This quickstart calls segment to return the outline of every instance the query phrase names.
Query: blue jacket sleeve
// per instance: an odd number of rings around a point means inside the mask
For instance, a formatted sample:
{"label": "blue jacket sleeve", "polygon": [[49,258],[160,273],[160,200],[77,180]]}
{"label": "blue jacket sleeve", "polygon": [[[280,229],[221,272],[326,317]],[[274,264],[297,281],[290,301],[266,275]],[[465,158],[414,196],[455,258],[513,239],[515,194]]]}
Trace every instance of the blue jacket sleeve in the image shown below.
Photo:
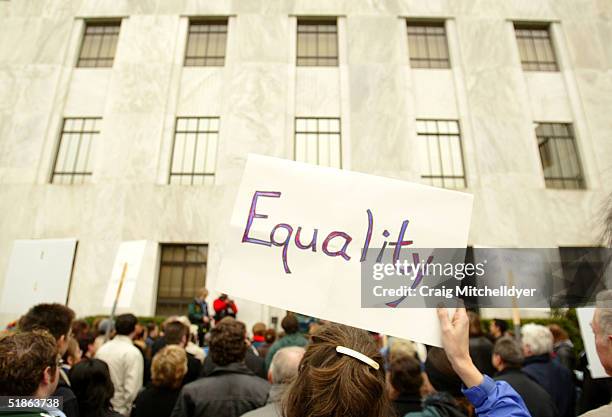
{"label": "blue jacket sleeve", "polygon": [[505,381],[495,381],[484,374],[483,382],[478,386],[462,390],[467,399],[475,406],[477,417],[531,417],[531,416],[521,396]]}

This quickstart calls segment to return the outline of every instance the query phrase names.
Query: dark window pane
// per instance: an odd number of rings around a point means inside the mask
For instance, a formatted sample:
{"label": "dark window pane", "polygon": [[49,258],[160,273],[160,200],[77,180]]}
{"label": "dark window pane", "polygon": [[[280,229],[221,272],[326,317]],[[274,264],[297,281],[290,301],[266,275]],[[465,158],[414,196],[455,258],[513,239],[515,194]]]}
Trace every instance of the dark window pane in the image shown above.
{"label": "dark window pane", "polygon": [[227,30],[227,21],[190,21],[187,43],[185,58],[185,66],[223,66],[226,52]]}
{"label": "dark window pane", "polygon": [[408,45],[410,62],[411,67],[416,68],[450,68],[450,64],[444,22],[407,22]]}
{"label": "dark window pane", "polygon": [[585,188],[583,176],[578,153],[573,135],[573,130],[570,124],[548,123],[538,123],[536,126],[536,134],[541,162],[546,185],[548,188],[577,189]]}
{"label": "dark window pane", "polygon": [[558,69],[551,39],[548,25],[527,25],[515,24],[515,31],[519,52],[524,70],[531,71],[557,71]]}
{"label": "dark window pane", "polygon": [[218,140],[219,118],[203,117],[190,117],[186,118],[177,118],[174,143],[172,157],[169,184],[197,185],[212,185],[214,181]]}
{"label": "dark window pane", "polygon": [[338,66],[338,61],[337,32],[336,20],[320,21],[298,20],[297,39],[297,66]]}
{"label": "dark window pane", "polygon": [[78,61],[77,67],[112,67],[116,49],[121,22],[119,21],[113,21],[109,22],[88,22],[86,25]]}
{"label": "dark window pane", "polygon": [[462,150],[458,122],[456,121],[438,120],[417,120],[417,133],[419,137],[419,151],[420,157],[425,165],[421,178],[428,184],[439,187],[452,188],[466,188],[466,183],[463,162]]}
{"label": "dark window pane", "polygon": [[92,144],[99,133],[99,126],[100,118],[66,118],[63,125],[51,180],[52,184],[82,184],[88,181],[92,175],[91,160],[91,152]]}

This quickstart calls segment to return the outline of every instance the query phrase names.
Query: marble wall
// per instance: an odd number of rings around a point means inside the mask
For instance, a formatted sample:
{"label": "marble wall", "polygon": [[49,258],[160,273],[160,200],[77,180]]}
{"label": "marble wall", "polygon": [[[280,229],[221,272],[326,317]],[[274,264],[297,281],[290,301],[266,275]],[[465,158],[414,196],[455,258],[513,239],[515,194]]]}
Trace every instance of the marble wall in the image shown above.
{"label": "marble wall", "polygon": [[[343,168],[419,182],[420,164],[416,149],[416,117],[459,119],[461,126],[468,189],[476,197],[469,241],[473,245],[524,247],[590,246],[599,245],[600,210],[612,190],[612,3],[604,0],[437,0],[433,1],[403,0],[368,1],[342,0],[198,0],[0,0],[0,267],[1,288],[14,239],[75,237],[79,241],[68,304],[81,315],[103,313],[102,298],[120,241],[143,238],[155,242],[193,242],[210,244],[209,285],[215,278],[223,254],[224,234],[246,155],[251,152],[293,158],[293,121],[296,116],[326,116],[342,118]],[[194,187],[167,185],[175,117],[180,116],[218,116],[221,124],[215,185]],[[573,122],[587,182],[587,190],[545,189],[533,127],[533,120]],[[102,130],[94,149],[94,172],[91,184],[71,186],[49,185],[62,117],[103,116]],[[296,16],[338,16],[339,66],[334,68],[295,68]],[[447,70],[411,70],[408,64],[405,17],[445,17],[452,68]],[[187,68],[182,65],[189,16],[229,16],[226,66],[215,68]],[[561,70],[555,73],[526,73],[521,68],[511,20],[550,21]],[[123,17],[113,69],[74,68],[86,18]],[[138,314],[153,314],[159,253],[148,254],[144,264],[147,278],[139,283]],[[242,300],[241,317],[251,323],[281,312]],[[2,314],[0,323],[12,318]]]}

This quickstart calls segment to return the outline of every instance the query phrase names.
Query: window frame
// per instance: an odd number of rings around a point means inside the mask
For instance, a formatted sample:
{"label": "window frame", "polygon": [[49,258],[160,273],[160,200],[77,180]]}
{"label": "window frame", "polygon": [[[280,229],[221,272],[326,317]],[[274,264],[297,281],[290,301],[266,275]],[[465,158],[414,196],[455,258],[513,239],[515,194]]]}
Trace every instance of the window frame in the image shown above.
{"label": "window frame", "polygon": [[[465,160],[463,146],[463,137],[461,127],[460,119],[445,119],[423,118],[419,118],[414,120],[417,122],[436,122],[436,127],[437,133],[419,133],[418,124],[416,126],[417,139],[431,140],[427,136],[435,136],[437,148],[439,165],[441,175],[428,175],[420,174],[420,178],[428,181],[428,185],[448,189],[456,190],[467,189],[468,187]],[[463,175],[444,175],[441,147],[440,142],[440,136],[449,137],[457,137],[458,139],[461,163],[461,170]],[[440,133],[439,130],[438,122],[452,122],[456,123],[457,129],[457,133]],[[454,181],[463,179],[463,186],[459,187],[454,186]],[[445,179],[453,180],[453,187],[448,187],[445,183]],[[433,180],[441,180],[442,183],[441,187],[433,184]],[[428,158],[427,163],[430,173],[432,171],[429,160]]]}
{"label": "window frame", "polygon": [[[229,31],[229,19],[226,17],[193,17],[189,19],[187,29],[187,38],[185,44],[185,50],[183,56],[183,67],[224,67],[227,56],[227,51]],[[223,56],[207,56],[209,46],[211,42],[210,37],[207,35],[205,46],[205,52],[203,56],[188,56],[190,44],[191,35],[195,33],[205,33],[209,35],[212,33],[224,34],[225,36],[223,52]],[[205,32],[192,32],[192,26],[224,26],[225,30],[223,31],[211,31],[210,28]],[[209,61],[221,60],[221,63],[209,63]],[[203,60],[201,64],[194,62],[196,60]]]}
{"label": "window frame", "polygon": [[[199,186],[214,185],[215,178],[218,159],[218,155],[220,132],[220,123],[221,121],[219,116],[176,116],[175,120],[172,145],[170,156],[170,160],[168,178],[168,185],[178,185]],[[190,173],[180,172],[173,172],[174,162],[174,157],[178,134],[186,135],[189,134],[196,134],[196,142],[194,143],[192,171]],[[204,154],[205,162],[203,173],[197,173],[193,171],[195,163],[196,155],[198,136],[202,134],[206,135],[211,134],[216,134],[215,152],[213,172],[205,172],[209,143],[209,137],[206,138],[206,150]],[[199,131],[199,119],[207,119],[210,120],[217,119],[217,130],[205,130]],[[182,130],[178,131],[179,120],[190,121],[188,120],[198,120],[196,131]],[[172,182],[173,176],[180,177],[191,177],[190,184],[176,183]],[[203,184],[194,184],[195,177],[203,177]],[[212,177],[213,184],[206,184],[205,177]]]}
{"label": "window frame", "polygon": [[[99,124],[104,118],[96,116],[76,117],[71,116],[62,118],[61,129],[60,127],[59,137],[56,148],[49,183],[55,185],[80,185],[87,184],[86,178],[91,178],[93,174],[93,170],[89,171],[75,171],[78,164],[83,134],[91,135],[90,142],[87,151],[86,164],[91,156],[92,143],[95,137],[98,137],[101,133],[101,128]],[[78,141],[77,150],[74,160],[72,171],[59,171],[57,166],[64,141],[64,134],[79,134]],[[67,121],[81,121],[82,130],[66,130]],[[95,120],[95,130],[85,130],[85,122],[88,120]],[[66,177],[70,178],[70,182],[66,184],[62,182],[54,182],[56,177],[64,178]],[[76,184],[74,180],[78,176],[83,176],[83,181]]]}
{"label": "window frame", "polygon": [[[558,59],[558,55],[556,51],[551,30],[551,22],[519,22],[513,22],[514,32],[521,66],[524,71],[535,72],[559,72],[560,70]],[[550,48],[550,52],[552,55],[552,61],[544,61],[539,59],[538,50],[535,43],[535,38],[546,39]],[[536,56],[536,61],[525,60],[522,54],[521,41],[527,42],[528,40],[531,45],[531,52]],[[543,37],[533,36],[533,31],[545,31],[547,36]],[[520,35],[518,31],[530,31],[530,36]],[[548,67],[554,65],[554,69]]]}
{"label": "window frame", "polygon": [[[297,161],[297,150],[298,134],[304,135],[313,134],[317,135],[317,161],[314,165],[342,169],[343,164],[342,143],[342,130],[341,117],[300,117],[296,116],[294,119],[294,153],[293,158],[295,161],[313,164],[313,163],[307,160],[303,161]],[[338,135],[338,142],[339,146],[338,153],[339,166],[325,165],[320,165],[319,150],[320,143],[319,138],[320,134]],[[317,121],[317,128],[316,132],[302,131],[298,131],[298,120],[302,120],[306,121],[313,120]],[[319,127],[319,121],[326,120],[330,121],[333,120],[338,122],[338,132],[326,131],[321,131]]]}
{"label": "window frame", "polygon": [[[439,69],[444,70],[452,68],[450,49],[448,41],[448,32],[446,26],[446,19],[434,20],[418,20],[406,19],[406,34],[408,61],[412,69]],[[427,57],[414,57],[412,56],[415,51],[411,51],[410,45],[411,41],[410,39],[411,35],[416,36],[420,35],[425,37],[425,42],[427,53]],[[432,37],[443,37],[444,41],[445,52],[446,58],[432,58],[431,50],[430,46]],[[436,28],[442,28],[443,35],[428,34],[426,28],[424,34],[418,34],[410,33],[411,27]],[[432,65],[433,62],[441,63],[442,65]]]}
{"label": "window frame", "polygon": [[[298,17],[296,25],[296,58],[295,65],[298,67],[337,67],[340,65],[339,38],[338,17]],[[335,56],[323,56],[319,55],[319,36],[322,34],[329,34],[331,33],[335,34]],[[316,35],[315,46],[316,44],[316,52],[314,56],[300,55],[300,34],[313,33]],[[332,26],[336,29],[332,32],[323,32],[316,30],[312,32],[299,30],[305,26]],[[315,62],[313,63],[307,63],[308,60]]]}
{"label": "window frame", "polygon": [[[536,144],[538,148],[538,156],[540,160],[540,165],[546,188],[558,190],[586,190],[587,186],[584,168],[583,168],[573,123],[568,122],[534,121],[534,131],[536,138]],[[564,169],[562,164],[558,149],[556,145],[560,141],[571,141],[572,147],[574,152],[575,160],[579,173],[579,177],[571,177],[563,176]],[[556,177],[546,176],[544,162],[542,155],[542,137],[548,140],[553,140],[553,148],[559,162],[559,169],[562,175],[561,177]],[[549,125],[553,132],[555,131],[555,125],[562,125],[566,128],[569,135],[550,135],[538,134],[538,129],[539,125]],[[548,181],[561,181],[563,187],[550,186]],[[567,187],[566,182],[574,182],[579,185],[576,187]]]}
{"label": "window frame", "polygon": [[[112,68],[114,65],[121,29],[123,19],[101,19],[85,20],[79,51],[77,57],[76,68]],[[87,37],[88,36],[97,36],[92,34],[88,34],[88,29],[95,27],[116,27],[117,29],[116,33],[102,33],[102,38],[99,43],[97,54],[96,58],[83,58],[83,53]],[[116,37],[114,44],[114,49],[112,58],[100,58],[100,52],[105,35]],[[83,62],[92,62],[96,63],[93,65],[83,65]],[[109,65],[100,65],[100,61],[106,62],[110,61]]]}
{"label": "window frame", "polygon": [[[159,310],[160,304],[168,306],[176,304],[186,310],[187,305],[193,300],[195,293],[188,296],[184,295],[185,273],[186,266],[204,266],[205,270],[204,278],[204,282],[196,285],[195,291],[199,288],[205,287],[207,276],[210,245],[207,243],[173,243],[159,243],[160,250],[159,265],[157,273],[157,288],[155,304],[156,315],[160,315]],[[182,268],[180,297],[160,297],[161,281],[161,271],[164,266],[171,267],[180,267]],[[192,261],[187,261],[187,246],[201,247],[206,248],[206,259],[200,262]],[[164,248],[175,248],[180,247],[184,248],[184,256],[182,261],[164,261]]]}

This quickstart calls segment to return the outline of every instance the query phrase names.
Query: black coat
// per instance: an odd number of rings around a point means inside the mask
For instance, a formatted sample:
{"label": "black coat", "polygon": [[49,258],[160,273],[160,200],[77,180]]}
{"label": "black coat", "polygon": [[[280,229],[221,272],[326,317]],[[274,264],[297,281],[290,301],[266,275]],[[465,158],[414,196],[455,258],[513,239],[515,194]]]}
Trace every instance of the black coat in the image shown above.
{"label": "black coat", "polygon": [[[261,357],[254,354],[250,348],[246,352],[244,362],[247,368],[251,370],[254,374],[262,378],[267,380],[267,373],[265,367],[265,360]],[[201,376],[208,376],[216,367],[215,363],[213,362],[210,353],[205,359],[202,367],[201,368]]]}
{"label": "black coat", "polygon": [[552,360],[549,354],[533,356],[525,358],[523,372],[533,379],[547,391],[558,408],[560,417],[575,417],[575,408],[576,392],[572,372],[562,365],[557,362]]}
{"label": "black coat", "polygon": [[397,399],[393,400],[392,404],[397,416],[402,417],[409,412],[422,411],[422,402],[421,398],[418,394],[416,395],[401,394]]}
{"label": "black coat", "polygon": [[180,392],[179,389],[160,388],[160,387],[151,386],[140,392],[134,402],[131,414],[131,417],[169,417],[171,414]]}
{"label": "black coat", "polygon": [[507,382],[523,399],[532,417],[558,417],[558,411],[549,394],[537,383],[519,369],[513,369],[509,368],[500,372],[495,375],[495,380]]}
{"label": "black coat", "polygon": [[495,372],[491,362],[493,349],[493,345],[491,341],[484,336],[477,337],[470,337],[469,342],[469,352],[474,364],[480,372],[488,375],[492,377]]}
{"label": "black coat", "polygon": [[242,363],[233,363],[226,366],[218,366],[205,377],[199,379],[183,387],[172,413],[171,417],[237,417],[251,410],[261,407],[266,404],[271,385],[263,379],[258,377]]}

